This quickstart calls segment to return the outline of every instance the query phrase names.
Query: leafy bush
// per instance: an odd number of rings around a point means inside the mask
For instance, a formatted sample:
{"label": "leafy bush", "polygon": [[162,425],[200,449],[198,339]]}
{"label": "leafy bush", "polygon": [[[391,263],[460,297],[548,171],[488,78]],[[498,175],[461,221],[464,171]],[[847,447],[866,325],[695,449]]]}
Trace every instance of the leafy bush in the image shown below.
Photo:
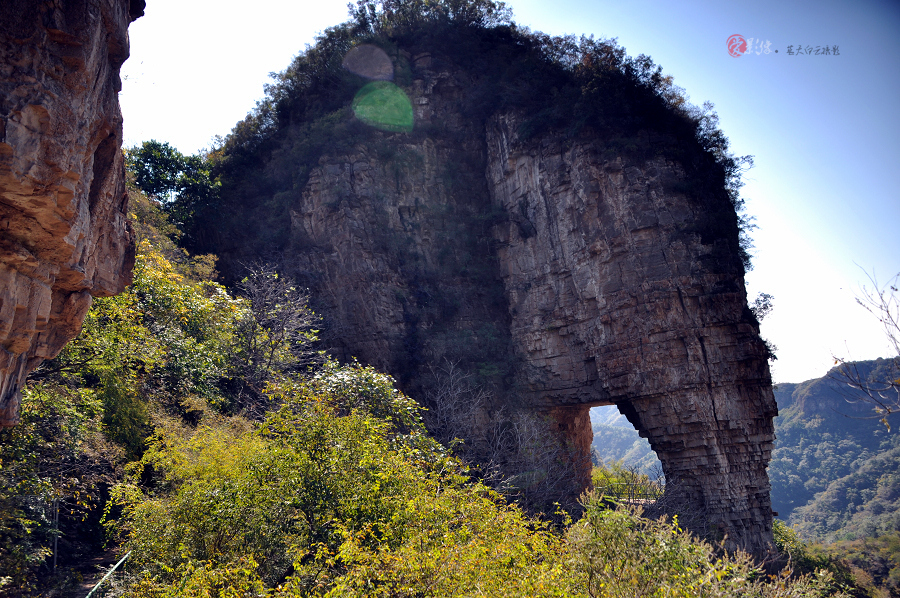
{"label": "leafy bush", "polygon": [[[284,405],[255,430],[236,433],[221,429],[202,427],[189,438],[158,432],[140,463],[130,467],[128,479],[114,490],[114,501],[123,508],[123,520],[110,523],[124,535],[133,560],[163,581],[172,580],[179,565],[203,561],[219,568],[249,554],[258,560],[260,576],[272,585],[292,573],[304,583],[313,583],[320,573],[320,560],[334,555],[349,532],[364,543],[399,543],[406,504],[429,484],[459,484],[461,480],[436,443],[421,436],[422,429],[409,414],[411,403],[367,368],[331,366],[328,374],[313,382],[310,387],[328,388],[328,394],[315,394],[305,384],[287,383],[270,387]],[[142,490],[141,482],[152,471],[154,482],[152,495]],[[368,408],[384,412],[392,404],[390,419],[375,416]],[[367,403],[366,395],[387,399],[381,403]],[[348,393],[348,386],[362,387],[359,395]],[[439,465],[446,473],[435,472]]]}
{"label": "leafy bush", "polygon": [[810,550],[818,559],[829,562],[845,570],[845,576],[859,586],[866,589],[871,596],[900,595],[900,532],[894,531],[884,535],[848,541],[840,541],[826,546],[813,545]]}
{"label": "leafy bush", "polygon": [[363,411],[391,423],[393,429],[405,433],[413,432],[421,434],[425,431],[422,415],[423,409],[417,402],[399,392],[394,386],[395,382],[390,376],[378,372],[370,366],[364,366],[355,361],[349,365],[342,365],[335,361],[329,359],[310,381],[311,388],[323,396],[343,414]]}
{"label": "leafy bush", "polygon": [[[122,459],[122,449],[104,438],[102,421],[103,407],[96,395],[84,390],[72,390],[45,383],[32,385],[23,389],[20,424],[13,428],[0,430],[0,595],[8,592],[25,594],[37,586],[36,571],[52,557],[56,529],[62,530],[58,545],[63,549],[61,564],[67,564],[81,557],[85,546],[72,543],[100,544],[103,536],[94,533],[86,519],[97,518],[103,487],[116,479],[116,464]],[[59,508],[58,526],[54,523],[54,512]]]}
{"label": "leafy bush", "polygon": [[824,571],[790,580],[788,571],[773,577],[767,576],[743,553],[729,555],[681,530],[676,520],[650,520],[626,509],[608,510],[596,495],[588,495],[585,505],[585,514],[566,534],[571,547],[571,565],[574,573],[583,579],[587,595],[609,597],[642,596],[777,597],[843,595],[834,591],[830,573]]}
{"label": "leafy bush", "polygon": [[502,504],[495,495],[480,485],[425,488],[407,504],[402,543],[397,546],[366,546],[353,534],[346,534],[337,556],[338,561],[348,568],[347,573],[335,580],[328,596],[507,596],[514,597],[578,595],[578,582],[569,574],[564,560],[565,544],[562,538],[537,521],[530,520],[517,508]]}
{"label": "leafy bush", "polygon": [[104,402],[104,420],[110,437],[126,447],[130,458],[139,457],[150,430],[150,404],[176,415],[185,416],[199,405],[209,404],[221,408],[228,402],[221,389],[221,382],[228,374],[228,356],[231,350],[236,320],[245,309],[244,302],[231,298],[222,286],[207,281],[198,283],[187,280],[176,271],[176,266],[146,240],[138,248],[133,284],[123,293],[114,297],[96,299],[83,324],[82,333],[65,348],[56,359],[46,363],[32,378],[56,380],[65,385],[92,389]]}

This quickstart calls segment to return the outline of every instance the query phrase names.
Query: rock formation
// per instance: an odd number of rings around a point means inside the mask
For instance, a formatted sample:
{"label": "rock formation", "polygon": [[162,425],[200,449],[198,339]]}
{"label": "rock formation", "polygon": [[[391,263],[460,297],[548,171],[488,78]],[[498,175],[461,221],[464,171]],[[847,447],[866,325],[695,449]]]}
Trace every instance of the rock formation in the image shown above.
{"label": "rock formation", "polygon": [[[540,415],[584,458],[592,441],[588,409],[615,403],[659,454],[668,482],[668,494],[692,520],[696,530],[761,555],[770,547],[772,518],[766,469],[774,440],[772,418],[776,413],[765,348],[747,303],[737,243],[737,219],[725,195],[700,199],[685,191],[689,177],[678,163],[659,157],[638,160],[612,150],[606,140],[588,133],[574,139],[550,132],[528,140],[519,139],[522,121],[513,113],[496,114],[485,123],[466,118],[460,104],[471,81],[460,71],[432,69],[429,55],[411,57],[413,82],[407,90],[415,110],[416,134],[369,133],[343,151],[325,153],[291,208],[291,241],[287,251],[292,273],[309,286],[318,311],[326,318],[327,339],[338,356],[358,358],[394,374],[413,396],[426,396],[433,367],[450,361],[493,382],[493,398],[470,412],[469,441],[485,440],[515,411]],[[574,493],[588,484],[588,469],[581,467],[571,480]],[[656,141],[649,132],[636,142],[651,146]]]}
{"label": "rock formation", "polygon": [[26,375],[43,360],[54,356],[78,333],[93,296],[108,296],[121,292],[130,281],[134,255],[133,235],[128,223],[122,152],[122,121],[118,101],[121,84],[118,70],[129,54],[127,27],[143,13],[144,0],[13,0],[0,5],[0,234],[0,425],[9,426],[18,421],[19,389]]}
{"label": "rock formation", "polygon": [[[553,138],[525,145],[516,141],[516,119],[500,116],[487,128],[488,176],[494,200],[509,213],[519,213],[528,226],[498,226],[500,264],[510,312],[512,341],[525,362],[518,375],[519,393],[535,406],[547,405],[562,411],[573,429],[590,429],[588,410],[592,405],[615,404],[656,451],[664,467],[670,499],[674,494],[702,514],[713,536],[728,536],[733,544],[760,553],[772,529],[767,468],[774,440],[772,418],[777,414],[767,364],[767,350],[758,335],[758,326],[747,308],[742,266],[726,238],[706,239],[703,228],[705,206],[672,189],[686,177],[679,166],[660,158],[635,163],[604,155],[604,144],[594,139],[568,144]],[[590,436],[581,434],[573,439],[581,451],[589,451]]]}

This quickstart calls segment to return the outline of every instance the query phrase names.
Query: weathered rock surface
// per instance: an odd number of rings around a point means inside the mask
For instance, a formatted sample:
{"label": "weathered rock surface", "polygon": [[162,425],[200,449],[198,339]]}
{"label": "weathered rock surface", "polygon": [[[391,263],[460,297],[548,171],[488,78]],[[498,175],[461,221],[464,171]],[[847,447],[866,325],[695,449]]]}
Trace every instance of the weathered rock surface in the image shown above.
{"label": "weathered rock surface", "polygon": [[[512,341],[525,362],[517,372],[518,392],[534,405],[568,406],[571,418],[590,430],[588,407],[599,404],[616,404],[660,457],[672,493],[703,514],[706,524],[736,545],[761,553],[772,532],[767,468],[774,442],[772,418],[777,414],[767,364],[767,351],[758,334],[758,325],[747,309],[742,266],[727,238],[704,239],[704,205],[672,190],[685,175],[678,165],[659,158],[633,164],[604,153],[604,143],[594,140],[567,143],[547,138],[526,145],[516,140],[517,120],[508,116],[496,118],[487,129],[488,177],[494,202],[522,220],[495,229],[501,243],[498,255],[512,319]],[[578,434],[579,449],[587,452],[591,437]]]}
{"label": "weathered rock surface", "polygon": [[120,66],[129,55],[127,26],[143,12],[144,0],[13,0],[0,5],[0,267],[0,425],[12,425],[18,421],[19,389],[26,375],[43,360],[54,357],[79,331],[92,297],[118,294],[130,281],[134,255],[133,235],[128,223],[122,152],[122,121],[118,101]]}
{"label": "weathered rock surface", "polygon": [[[290,269],[310,290],[317,311],[326,318],[326,338],[339,357],[356,357],[394,374],[413,396],[475,402],[471,405],[429,404],[435,414],[468,423],[467,441],[478,450],[506,450],[519,413],[533,414],[575,450],[568,488],[575,494],[589,482],[590,406],[615,404],[650,442],[664,465],[669,496],[700,534],[729,538],[730,545],[765,554],[773,539],[767,468],[774,438],[772,420],[776,412],[767,362],[767,352],[747,303],[739,252],[737,219],[726,193],[693,193],[690,177],[678,163],[661,157],[630,158],[595,134],[569,138],[550,132],[525,141],[517,136],[521,123],[517,114],[496,114],[485,122],[465,116],[465,95],[471,80],[456,70],[437,70],[427,55],[410,58],[414,82],[406,89],[415,108],[416,129],[410,136],[369,131],[323,156],[291,209]],[[452,362],[492,386],[489,398],[462,387],[434,395],[433,370]],[[659,140],[647,133],[635,142],[652,148]],[[290,156],[290,140],[278,152]]]}

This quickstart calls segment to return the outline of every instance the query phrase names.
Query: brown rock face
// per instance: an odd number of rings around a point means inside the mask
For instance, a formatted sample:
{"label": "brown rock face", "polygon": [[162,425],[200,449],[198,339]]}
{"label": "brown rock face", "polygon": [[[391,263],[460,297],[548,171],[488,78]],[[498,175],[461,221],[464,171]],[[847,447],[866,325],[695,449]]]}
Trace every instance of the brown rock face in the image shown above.
{"label": "brown rock face", "polygon": [[[568,473],[570,491],[576,494],[589,483],[590,406],[615,404],[650,443],[663,462],[668,498],[699,533],[763,555],[773,541],[767,468],[774,438],[772,418],[777,414],[767,362],[767,352],[747,303],[737,239],[737,219],[726,193],[698,192],[682,166],[663,157],[629,158],[596,134],[570,138],[552,132],[525,141],[516,136],[522,124],[516,114],[496,114],[485,122],[466,118],[461,107],[469,81],[459,72],[432,70],[427,56],[412,59],[414,80],[408,92],[416,113],[416,129],[411,136],[357,131],[342,151],[324,155],[292,207],[289,259],[326,321],[327,339],[340,357],[354,356],[394,374],[413,396],[425,397],[434,416],[467,424],[467,442],[477,450],[517,450],[505,440],[520,437],[517,414],[528,413],[575,451],[574,466]],[[493,385],[490,397],[431,383],[433,369],[450,361]],[[660,141],[642,133],[633,143],[651,148]]]}
{"label": "brown rock face", "polygon": [[79,331],[92,297],[118,294],[130,281],[134,255],[133,235],[128,223],[122,152],[122,122],[118,101],[120,66],[128,56],[127,25],[143,13],[143,0],[12,1],[0,5],[0,425],[9,426],[18,422],[19,388],[26,375],[45,359],[54,357]]}

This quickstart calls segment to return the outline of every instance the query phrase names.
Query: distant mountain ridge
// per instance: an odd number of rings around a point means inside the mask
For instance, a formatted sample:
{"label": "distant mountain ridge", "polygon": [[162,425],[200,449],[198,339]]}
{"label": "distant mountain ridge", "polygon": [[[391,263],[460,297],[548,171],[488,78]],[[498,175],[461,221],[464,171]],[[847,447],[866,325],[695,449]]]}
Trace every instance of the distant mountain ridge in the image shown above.
{"label": "distant mountain ridge", "polygon": [[647,439],[641,437],[624,415],[614,405],[591,408],[590,414],[593,436],[591,447],[592,457],[596,463],[622,462],[625,466],[634,468],[653,477],[662,473],[661,463],[651,448]]}
{"label": "distant mountain ridge", "polygon": [[[823,377],[800,383],[779,384],[774,390],[780,413],[775,419],[776,443],[769,469],[773,508],[782,519],[789,520],[807,537],[836,538],[886,529],[892,525],[885,520],[874,526],[862,523],[865,513],[880,514],[893,502],[894,471],[898,471],[900,437],[881,423],[871,404],[861,400],[861,394],[842,381],[837,367]],[[854,363],[862,375],[872,381],[888,375],[892,362],[889,358]],[[854,530],[839,531],[850,523]]]}
{"label": "distant mountain ridge", "polygon": [[621,414],[616,406],[612,405],[595,407],[590,410],[590,417],[592,425],[597,424],[611,426],[628,428],[633,429],[632,425],[623,414]]}

